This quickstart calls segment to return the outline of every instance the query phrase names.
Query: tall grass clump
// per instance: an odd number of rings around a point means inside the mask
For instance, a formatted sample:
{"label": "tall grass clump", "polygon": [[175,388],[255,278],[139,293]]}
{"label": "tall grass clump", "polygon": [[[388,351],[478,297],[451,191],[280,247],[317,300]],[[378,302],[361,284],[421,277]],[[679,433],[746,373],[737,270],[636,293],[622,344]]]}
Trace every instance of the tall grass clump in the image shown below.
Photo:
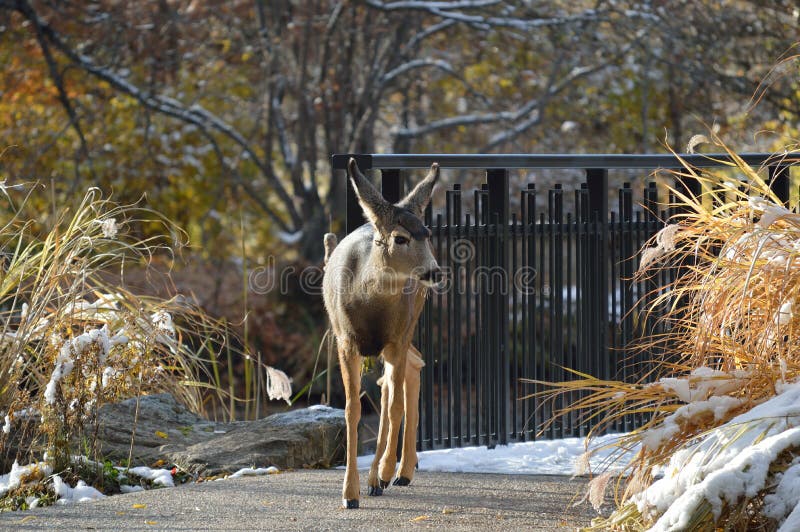
{"label": "tall grass clump", "polygon": [[77,206],[53,207],[52,213],[43,216],[32,207],[31,197],[42,189],[31,185],[27,191],[3,187],[0,237],[0,464],[13,462],[12,478],[18,463],[33,463],[46,458],[47,471],[58,473],[75,469],[76,455],[102,463],[98,455],[98,411],[103,404],[158,391],[168,391],[194,412],[213,411],[230,402],[219,374],[220,360],[229,362],[234,350],[229,344],[230,332],[179,295],[167,301],[135,294],[123,286],[128,268],[146,268],[157,256],[170,261],[175,248],[182,245],[182,232],[164,217],[140,205],[118,205],[102,197],[98,189],[90,189]]}
{"label": "tall grass clump", "polygon": [[[800,214],[785,207],[770,189],[770,182],[714,138],[714,142],[734,161],[721,171],[701,173],[686,164],[675,176],[683,180],[695,179],[703,184],[703,193],[695,196],[678,187],[670,191],[677,200],[673,211],[678,213],[656,234],[640,253],[639,280],[674,279],[650,294],[647,308],[640,309],[642,320],[663,320],[655,330],[667,331],[644,338],[633,348],[660,355],[647,363],[654,369],[638,382],[605,381],[580,373],[575,380],[549,384],[543,395],[551,397],[580,390],[584,395],[566,410],[580,411],[598,421],[595,431],[601,431],[616,419],[633,414],[649,419],[644,426],[618,439],[619,451],[638,448],[634,458],[623,466],[615,491],[616,510],[607,518],[597,518],[592,528],[600,530],[775,530],[797,530],[800,525],[800,298]],[[590,484],[590,500],[599,508],[609,473],[597,475]]]}

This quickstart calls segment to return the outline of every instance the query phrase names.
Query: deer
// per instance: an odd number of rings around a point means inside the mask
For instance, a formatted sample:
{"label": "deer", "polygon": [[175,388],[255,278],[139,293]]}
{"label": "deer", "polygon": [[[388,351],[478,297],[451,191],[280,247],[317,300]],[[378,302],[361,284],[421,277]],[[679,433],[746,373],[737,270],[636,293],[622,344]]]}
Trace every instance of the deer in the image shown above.
{"label": "deer", "polygon": [[[421,220],[439,176],[439,165],[434,163],[426,177],[406,196],[396,204],[389,203],[361,172],[355,160],[348,160],[347,172],[367,222],[349,234],[337,245],[335,235],[328,233],[324,239],[326,258],[322,287],[324,302],[337,348],[345,395],[346,449],[346,468],[342,491],[342,507],[348,509],[359,508],[359,475],[357,467],[358,425],[361,415],[360,391],[362,358],[382,356],[384,363],[384,374],[378,382],[381,387],[381,409],[376,452],[368,476],[368,496],[381,496],[397,472],[393,485],[406,486],[410,484],[417,464],[416,435],[419,417],[420,372],[424,364],[421,354],[411,343],[415,328],[429,290],[439,282],[441,273],[430,242],[431,233]],[[397,447],[401,421],[406,415],[401,460],[397,468]]]}

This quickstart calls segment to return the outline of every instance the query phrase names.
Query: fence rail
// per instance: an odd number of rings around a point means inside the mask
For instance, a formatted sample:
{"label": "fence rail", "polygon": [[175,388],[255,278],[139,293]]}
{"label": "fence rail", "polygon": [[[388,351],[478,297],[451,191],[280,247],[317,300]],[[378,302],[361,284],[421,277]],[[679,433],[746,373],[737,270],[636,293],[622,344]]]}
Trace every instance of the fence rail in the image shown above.
{"label": "fence rail", "polygon": [[[635,184],[623,183],[609,203],[609,171],[636,169],[649,170],[680,168],[677,155],[387,155],[341,154],[332,156],[333,172],[345,170],[348,158],[355,157],[363,170],[380,169],[382,190],[387,201],[398,202],[404,186],[403,171],[429,167],[434,160],[444,169],[484,169],[486,180],[476,190],[466,191],[457,183],[445,192],[444,208],[434,215],[430,207],[425,216],[436,255],[449,280],[445,289],[433,292],[421,315],[415,342],[428,364],[423,372],[418,443],[420,449],[475,445],[490,445],[541,438],[584,436],[595,422],[577,413],[559,419],[541,430],[554,413],[578,397],[565,395],[552,404],[525,397],[539,389],[519,379],[558,381],[572,378],[568,368],[606,379],[636,380],[650,370],[654,353],[625,349],[642,334],[664,334],[663,324],[648,319],[645,329],[634,304],[642,297],[645,303],[676,274],[668,271],[655,281],[634,281],[633,275],[638,267],[637,251],[675,212],[664,210],[663,204],[675,202],[647,174]],[[570,191],[555,183],[549,190],[539,190],[534,183],[524,183],[512,199],[512,181],[517,170],[580,169],[586,180]],[[790,167],[798,162],[770,154],[745,154],[741,156],[750,166],[766,168],[773,189],[782,201],[789,202]],[[682,160],[698,168],[721,167],[732,162],[728,154],[704,155],[681,155]],[[349,232],[364,221],[349,183],[346,227]],[[645,421],[642,417],[617,420],[612,430],[629,430]],[[670,184],[699,194],[700,182],[684,179]],[[634,192],[642,203],[636,206]]]}

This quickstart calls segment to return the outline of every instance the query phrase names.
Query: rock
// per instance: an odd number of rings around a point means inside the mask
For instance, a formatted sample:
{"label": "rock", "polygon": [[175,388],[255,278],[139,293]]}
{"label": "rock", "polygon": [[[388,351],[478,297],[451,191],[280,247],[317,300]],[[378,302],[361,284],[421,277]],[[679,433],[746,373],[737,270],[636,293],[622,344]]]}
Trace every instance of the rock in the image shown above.
{"label": "rock", "polygon": [[139,397],[138,417],[135,425],[136,398],[102,407],[99,415],[101,452],[104,457],[116,460],[128,458],[131,447],[131,431],[136,427],[132,454],[133,464],[151,464],[159,459],[175,463],[206,475],[232,472],[245,467],[264,467],[273,465],[279,468],[328,467],[341,462],[344,456],[346,433],[343,410],[317,406],[275,414],[256,421],[227,423],[215,423],[190,412],[167,393]]}
{"label": "rock", "polygon": [[259,420],[235,425],[225,434],[188,446],[182,451],[169,453],[175,463],[203,467],[206,474],[212,475],[227,471],[231,472],[246,467],[262,467],[273,465],[279,468],[329,467],[341,462],[344,456],[346,433],[344,414],[342,410],[320,406],[275,414]]}
{"label": "rock", "polygon": [[166,459],[170,453],[183,449],[190,445],[213,438],[218,424],[204,419],[190,411],[176,401],[172,395],[165,393],[139,397],[138,403],[138,415],[136,415],[137,399],[134,398],[101,407],[98,418],[100,427],[99,434],[101,455],[112,460],[128,459],[131,447],[131,435],[135,430],[132,456],[133,464],[144,464],[149,465],[160,458]]}

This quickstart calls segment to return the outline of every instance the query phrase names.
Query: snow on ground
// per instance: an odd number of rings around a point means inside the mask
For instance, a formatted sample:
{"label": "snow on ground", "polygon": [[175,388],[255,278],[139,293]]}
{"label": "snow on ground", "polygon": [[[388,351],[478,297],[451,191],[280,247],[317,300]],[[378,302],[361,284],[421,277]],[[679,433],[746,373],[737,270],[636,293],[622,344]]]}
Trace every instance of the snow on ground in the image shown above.
{"label": "snow on ground", "polygon": [[[581,459],[586,451],[585,438],[568,438],[559,440],[541,440],[532,442],[514,443],[505,446],[499,445],[492,449],[482,446],[418,452],[419,471],[479,473],[522,474],[568,475],[581,472]],[[613,451],[609,449],[599,449],[592,457],[590,463],[591,471],[595,472],[604,470]],[[617,433],[599,437],[592,441],[592,449],[607,446],[620,437]],[[358,457],[358,467],[363,470],[369,469],[375,454]],[[617,462],[617,467],[626,464],[633,456],[637,448]]]}
{"label": "snow on ground", "polygon": [[70,487],[67,483],[63,481],[59,475],[53,475],[53,486],[57,499],[57,504],[67,504],[73,502],[84,502],[92,500],[104,498],[105,495],[93,487],[86,484],[83,480],[79,480],[75,487]]}
{"label": "snow on ground", "polygon": [[[143,466],[130,468],[128,471],[132,474],[151,481],[155,484],[166,487],[175,487],[170,469],[155,469]],[[116,468],[121,471],[126,471],[126,468]]]}
{"label": "snow on ground", "polygon": [[238,478],[244,476],[255,476],[273,474],[281,473],[279,469],[273,466],[265,468],[245,468],[241,469],[230,475],[224,478]]}

